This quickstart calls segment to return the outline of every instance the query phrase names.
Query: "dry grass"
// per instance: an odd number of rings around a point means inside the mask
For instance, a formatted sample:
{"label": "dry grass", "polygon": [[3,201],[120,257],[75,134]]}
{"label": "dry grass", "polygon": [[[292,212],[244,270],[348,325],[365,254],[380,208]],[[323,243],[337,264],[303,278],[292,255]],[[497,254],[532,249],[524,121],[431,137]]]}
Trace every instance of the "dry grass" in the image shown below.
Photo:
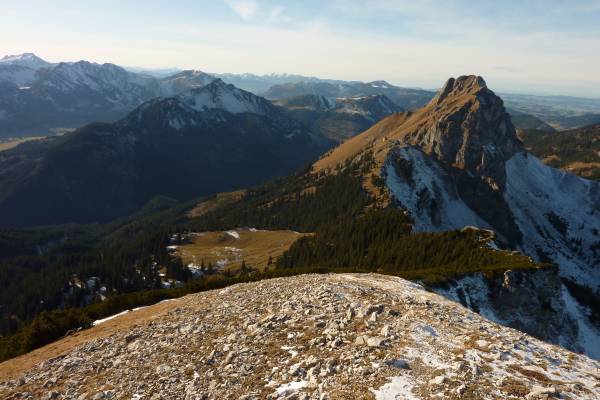
{"label": "dry grass", "polygon": [[554,154],[544,158],[542,161],[546,164],[548,164],[554,162],[560,162],[561,160],[561,159],[558,155],[554,155]]}
{"label": "dry grass", "polygon": [[551,379],[545,374],[541,372],[530,369],[524,368],[518,365],[514,364],[509,366],[509,370],[513,370],[530,379],[530,380],[534,380],[540,383],[546,385],[560,383]]}
{"label": "dry grass", "polygon": [[269,231],[253,231],[246,229],[237,229],[236,231],[239,235],[239,239],[225,232],[205,232],[193,238],[193,242],[179,247],[176,254],[181,257],[184,264],[192,263],[201,264],[203,260],[205,265],[211,264],[215,265],[220,260],[228,260],[225,269],[236,270],[240,268],[243,260],[249,268],[250,267],[262,270],[266,268],[270,256],[274,263],[294,242],[305,234],[287,230]]}
{"label": "dry grass", "polygon": [[524,383],[518,380],[511,377],[507,377],[502,383],[501,390],[509,396],[513,396],[523,398],[530,392],[529,386]]}
{"label": "dry grass", "polygon": [[88,329],[77,332],[62,339],[23,355],[0,363],[0,380],[4,380],[17,377],[26,371],[32,368],[42,362],[65,354],[75,348],[98,338],[107,337],[112,335],[119,331],[129,331],[135,326],[159,318],[171,310],[185,304],[185,297],[171,301],[157,304],[132,312],[120,316]]}
{"label": "dry grass", "polygon": [[12,140],[5,142],[0,142],[0,151],[5,151],[13,148],[19,145],[19,144],[34,140],[38,140],[44,138],[43,136],[36,136],[34,137],[28,137],[20,138]]}
{"label": "dry grass", "polygon": [[564,167],[565,170],[572,172],[584,177],[592,175],[595,170],[600,169],[600,162],[583,162],[577,161],[579,162],[574,162],[569,164]]}
{"label": "dry grass", "polygon": [[244,190],[239,190],[237,191],[228,192],[220,193],[216,194],[213,198],[209,199],[198,204],[188,213],[188,217],[195,218],[201,216],[222,206],[233,203],[241,199],[245,195],[246,191]]}

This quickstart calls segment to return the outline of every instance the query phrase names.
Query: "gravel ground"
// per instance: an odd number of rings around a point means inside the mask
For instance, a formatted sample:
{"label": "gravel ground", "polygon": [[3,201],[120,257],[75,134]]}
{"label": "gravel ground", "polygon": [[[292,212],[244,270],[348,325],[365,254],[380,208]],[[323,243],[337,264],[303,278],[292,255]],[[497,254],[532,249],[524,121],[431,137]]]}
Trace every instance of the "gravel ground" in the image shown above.
{"label": "gravel ground", "polygon": [[0,398],[5,399],[403,399],[538,399],[551,398],[574,399],[600,399],[600,363],[535,339],[515,330],[498,325],[413,283],[398,278],[372,274],[308,275],[236,285],[225,289],[185,296],[161,318],[140,322],[129,330],[90,340],[60,356],[45,361],[15,379],[0,379]]}

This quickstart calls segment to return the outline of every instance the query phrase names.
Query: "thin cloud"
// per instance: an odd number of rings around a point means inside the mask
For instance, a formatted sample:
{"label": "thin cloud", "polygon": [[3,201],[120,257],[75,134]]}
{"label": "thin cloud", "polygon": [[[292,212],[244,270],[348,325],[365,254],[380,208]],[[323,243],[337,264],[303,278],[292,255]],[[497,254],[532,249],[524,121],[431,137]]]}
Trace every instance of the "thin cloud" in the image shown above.
{"label": "thin cloud", "polygon": [[237,14],[244,20],[251,20],[256,14],[258,9],[258,5],[256,1],[250,0],[225,0],[225,3]]}
{"label": "thin cloud", "polygon": [[278,22],[283,23],[290,22],[291,18],[287,15],[285,13],[285,8],[283,7],[273,7],[269,12],[269,20],[272,22]]}

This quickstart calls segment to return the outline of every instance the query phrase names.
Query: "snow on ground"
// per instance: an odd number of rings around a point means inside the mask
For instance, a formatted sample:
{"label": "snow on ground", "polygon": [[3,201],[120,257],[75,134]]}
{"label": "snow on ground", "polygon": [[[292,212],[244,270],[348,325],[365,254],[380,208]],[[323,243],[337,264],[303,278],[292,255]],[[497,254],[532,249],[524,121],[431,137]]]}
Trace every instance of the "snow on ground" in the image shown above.
{"label": "snow on ground", "polygon": [[[385,164],[386,182],[395,199],[399,201],[405,209],[411,210],[411,215],[414,220],[414,228],[418,231],[443,231],[461,228],[468,225],[484,228],[492,228],[489,224],[482,219],[465,204],[450,184],[451,181],[444,171],[438,165],[431,161],[419,149],[408,147],[397,149],[398,155],[412,163],[414,185],[397,176],[394,166],[390,163]],[[432,200],[435,199],[435,213],[433,216],[428,204],[423,205],[422,196],[429,196]]]}
{"label": "snow on ground", "polygon": [[410,377],[401,375],[400,376],[392,377],[389,383],[386,384],[377,390],[371,389],[371,390],[375,396],[376,400],[419,400],[413,393],[412,390],[414,386],[414,383]]}
{"label": "snow on ground", "polygon": [[94,321],[93,321],[92,325],[95,326],[103,323],[130,312],[130,310],[126,310],[124,311],[119,313],[105,318]]}
{"label": "snow on ground", "polygon": [[307,383],[306,381],[295,381],[279,386],[276,390],[276,392],[281,396],[282,396],[294,393],[303,388],[306,387]]}
{"label": "snow on ground", "polygon": [[486,318],[499,323],[505,323],[497,315],[489,301],[489,288],[482,274],[473,274],[475,275],[466,276],[456,281],[456,285],[449,286],[448,288],[440,288],[436,289],[436,293],[440,294],[447,298],[459,303],[464,304],[468,308],[472,310],[478,310],[478,313]]}
{"label": "snow on ground", "polygon": [[524,153],[518,153],[507,161],[506,168],[507,178],[504,198],[509,205],[524,238],[523,252],[536,257],[538,248],[560,266],[561,275],[585,285],[600,286],[600,268],[593,268],[594,264],[598,265],[600,261],[596,255],[594,259],[592,247],[600,242],[600,183],[584,179],[568,173],[547,166],[534,156]]}
{"label": "snow on ground", "polygon": [[229,231],[226,231],[225,233],[231,236],[236,239],[239,239],[240,237],[239,233],[237,231],[233,230]]}
{"label": "snow on ground", "polygon": [[202,266],[194,263],[189,263],[187,266],[187,268],[192,274],[195,278],[201,277],[205,274],[204,273],[202,270]]}
{"label": "snow on ground", "polygon": [[590,357],[600,360],[600,337],[597,330],[591,326],[588,318],[589,312],[587,308],[580,305],[572,296],[564,285],[562,285],[562,294],[567,310],[577,323],[579,334],[578,341]]}

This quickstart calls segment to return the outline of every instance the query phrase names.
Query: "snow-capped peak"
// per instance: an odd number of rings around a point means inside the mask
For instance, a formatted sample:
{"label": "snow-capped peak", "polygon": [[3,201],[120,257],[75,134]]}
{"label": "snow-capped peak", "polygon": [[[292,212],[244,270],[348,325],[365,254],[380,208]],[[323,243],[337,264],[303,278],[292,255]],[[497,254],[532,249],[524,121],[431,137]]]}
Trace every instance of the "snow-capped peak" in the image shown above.
{"label": "snow-capped peak", "polygon": [[0,59],[0,64],[11,65],[18,65],[29,68],[33,69],[37,69],[47,67],[51,64],[32,53],[22,53],[24,54],[12,55],[7,55]]}
{"label": "snow-capped peak", "polygon": [[195,88],[179,94],[176,98],[185,104],[189,107],[198,111],[204,111],[210,109],[219,109],[233,113],[241,113],[248,112],[262,115],[266,115],[273,106],[268,101],[253,94],[237,88],[231,84],[227,84],[220,79],[217,79],[207,85],[199,88]]}
{"label": "snow-capped peak", "polygon": [[371,86],[371,87],[385,89],[390,88],[391,86],[389,83],[383,80],[377,80],[379,81],[374,81],[367,84]]}

